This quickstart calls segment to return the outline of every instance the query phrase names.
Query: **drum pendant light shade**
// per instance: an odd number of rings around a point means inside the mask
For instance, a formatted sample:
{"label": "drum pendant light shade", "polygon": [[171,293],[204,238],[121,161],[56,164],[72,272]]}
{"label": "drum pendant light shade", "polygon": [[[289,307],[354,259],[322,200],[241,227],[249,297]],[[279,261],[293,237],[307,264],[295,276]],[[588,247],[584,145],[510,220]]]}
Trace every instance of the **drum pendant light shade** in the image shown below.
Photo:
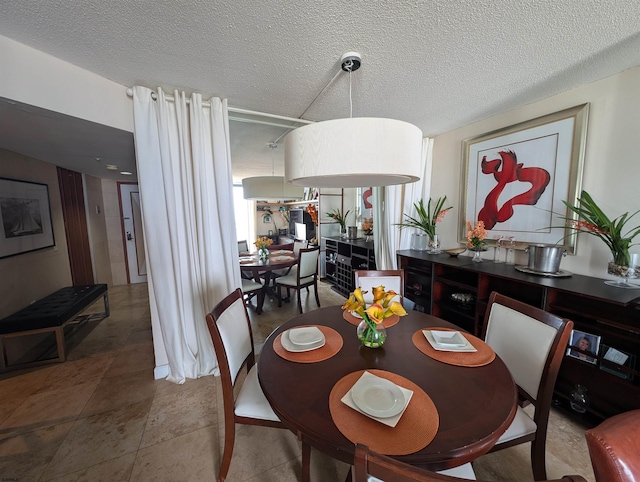
{"label": "drum pendant light shade", "polygon": [[242,182],[244,199],[251,200],[287,200],[302,199],[304,192],[303,187],[285,184],[283,176],[259,176],[242,179]]}
{"label": "drum pendant light shade", "polygon": [[420,180],[422,159],[422,133],[420,129],[409,123],[392,119],[360,117],[324,121],[297,128],[285,136],[285,182],[298,186],[306,186],[334,188],[382,186],[408,183]]}

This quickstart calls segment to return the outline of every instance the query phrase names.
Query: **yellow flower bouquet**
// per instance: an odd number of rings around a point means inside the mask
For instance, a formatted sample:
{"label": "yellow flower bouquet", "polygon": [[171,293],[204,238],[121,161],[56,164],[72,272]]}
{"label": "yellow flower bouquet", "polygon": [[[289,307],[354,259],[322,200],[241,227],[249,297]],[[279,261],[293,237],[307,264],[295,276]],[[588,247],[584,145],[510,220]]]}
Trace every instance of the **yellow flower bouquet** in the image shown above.
{"label": "yellow flower bouquet", "polygon": [[261,236],[263,237],[258,237],[254,244],[259,250],[264,249],[266,249],[273,244],[273,240],[272,239],[265,236]]}
{"label": "yellow flower bouquet", "polygon": [[373,288],[373,303],[367,308],[364,298],[364,293],[360,287],[356,288],[351,294],[348,300],[343,304],[342,309],[355,313],[361,316],[363,320],[358,326],[357,335],[363,345],[368,347],[375,348],[382,346],[386,340],[386,330],[382,324],[383,320],[393,315],[403,316],[408,315],[400,302],[396,301],[392,301],[398,294],[392,290],[386,291],[383,285]]}

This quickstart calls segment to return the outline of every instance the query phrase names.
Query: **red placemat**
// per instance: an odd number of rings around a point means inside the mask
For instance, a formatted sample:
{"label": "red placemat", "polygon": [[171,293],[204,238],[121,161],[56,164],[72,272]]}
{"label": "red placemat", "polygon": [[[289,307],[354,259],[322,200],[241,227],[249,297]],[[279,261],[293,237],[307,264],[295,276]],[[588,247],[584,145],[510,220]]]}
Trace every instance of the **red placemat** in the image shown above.
{"label": "red placemat", "polygon": [[282,358],[289,361],[301,363],[313,363],[323,361],[330,358],[339,352],[343,345],[343,340],[340,334],[332,328],[320,325],[314,325],[321,330],[325,337],[325,345],[317,349],[304,352],[289,352],[282,346],[281,341],[282,333],[277,336],[273,343],[274,351]]}
{"label": "red placemat", "polygon": [[[355,316],[350,312],[346,310],[343,310],[343,318],[351,324],[355,325],[355,326],[359,325],[362,319]],[[388,318],[384,319],[382,323],[385,328],[389,328],[395,325],[399,322],[400,318],[398,315],[394,314]]]}
{"label": "red placemat", "polygon": [[395,427],[390,427],[376,421],[344,404],[341,400],[365,371],[362,370],[348,374],[337,382],[330,393],[329,404],[331,416],[339,431],[349,440],[354,443],[364,443],[373,451],[389,455],[405,455],[413,453],[425,447],[435,438],[439,425],[439,416],[435,405],[431,399],[419,386],[402,376],[382,370],[372,369],[367,371],[379,377],[388,379],[399,386],[414,391],[413,395],[402,416]]}
{"label": "red placemat", "polygon": [[[424,336],[422,329],[415,332],[412,337],[413,343],[421,352],[430,357],[439,361],[452,365],[468,367],[477,367],[486,365],[492,362],[495,358],[495,353],[491,347],[483,341],[476,337],[468,333],[460,332],[473,346],[478,351],[474,352],[452,352],[435,350]],[[451,331],[456,331],[449,328],[433,328],[424,328],[424,330]]]}

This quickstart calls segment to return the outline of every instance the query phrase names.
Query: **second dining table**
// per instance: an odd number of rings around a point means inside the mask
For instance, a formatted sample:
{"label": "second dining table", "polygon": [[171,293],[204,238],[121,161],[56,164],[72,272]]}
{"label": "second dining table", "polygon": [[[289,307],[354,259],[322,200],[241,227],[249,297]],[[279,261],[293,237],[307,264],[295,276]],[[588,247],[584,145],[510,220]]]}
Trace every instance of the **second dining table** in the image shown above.
{"label": "second dining table", "polygon": [[[412,311],[387,328],[387,340],[381,348],[363,347],[356,335],[356,321],[338,305],[311,311],[292,318],[271,333],[262,349],[258,365],[259,382],[269,403],[284,423],[301,436],[303,442],[341,461],[352,465],[356,441],[410,464],[434,470],[441,470],[462,465],[489,451],[508,427],[515,415],[518,401],[516,385],[506,366],[484,342],[470,335],[464,334],[479,351],[469,358],[460,357],[463,353],[448,354],[430,349],[422,330],[437,328],[459,330],[456,326],[434,316]],[[348,405],[347,392],[364,373],[385,378],[413,392],[399,420],[391,419],[374,421]],[[294,327],[317,326],[325,336],[325,346],[317,350],[294,353],[283,350],[283,334]],[[389,420],[398,424],[394,427],[390,426]]]}
{"label": "second dining table", "polygon": [[246,253],[240,256],[240,268],[243,273],[251,273],[251,277],[257,282],[261,282],[261,276],[264,280],[262,303],[256,307],[256,311],[259,315],[262,311],[264,299],[270,296],[277,297],[277,294],[272,290],[270,285],[274,275],[273,274],[275,270],[289,268],[297,263],[298,258],[294,251],[290,250],[274,250],[269,252],[269,256],[265,259],[260,258],[257,253],[252,254]]}

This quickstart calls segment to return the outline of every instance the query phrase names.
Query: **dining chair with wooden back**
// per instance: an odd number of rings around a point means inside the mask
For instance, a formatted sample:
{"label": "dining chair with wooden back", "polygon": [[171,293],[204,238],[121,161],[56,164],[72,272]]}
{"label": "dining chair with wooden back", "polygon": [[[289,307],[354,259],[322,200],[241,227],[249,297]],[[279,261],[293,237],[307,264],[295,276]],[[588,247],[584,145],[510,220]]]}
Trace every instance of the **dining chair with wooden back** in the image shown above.
{"label": "dining chair with wooden back", "polygon": [[263,306],[264,290],[263,291],[264,285],[260,282],[255,280],[255,279],[243,276],[241,279],[242,286],[242,290],[244,297],[246,303],[250,303],[251,299],[255,296],[257,297],[257,302],[256,309],[258,314],[261,314],[261,307]]}
{"label": "dining chair with wooden back", "polygon": [[[217,481],[224,482],[230,466],[235,439],[235,424],[258,425],[286,429],[267,401],[258,382],[257,371],[251,326],[241,290],[237,289],[217,304],[211,312],[206,315],[206,321],[218,361],[221,379],[224,411],[224,447]],[[303,443],[303,473],[309,473],[310,447]],[[247,374],[241,386],[234,395],[240,372],[246,366]]]}
{"label": "dining chair with wooden back", "polygon": [[483,339],[504,362],[509,369],[516,383],[521,404],[530,403],[534,406],[533,419],[519,405],[513,421],[490,452],[493,452],[524,443],[531,442],[531,460],[534,479],[538,481],[546,479],[546,440],[548,421],[554,386],[573,326],[573,322],[509,297],[493,292],[489,298],[483,329]]}
{"label": "dining chair with wooden back", "polygon": [[238,241],[238,253],[240,254],[244,254],[249,252],[248,242],[245,240],[240,240],[242,241]]}
{"label": "dining chair with wooden back", "polygon": [[[469,480],[476,480],[474,471],[470,463],[451,469],[435,472],[413,466],[384,455],[371,451],[364,444],[356,444],[354,463],[352,471],[352,482],[461,482]],[[572,475],[546,482],[588,482],[582,476]]]}
{"label": "dining chair with wooden back", "polygon": [[365,302],[369,305],[373,300],[373,288],[383,285],[386,291],[392,290],[399,294],[400,298],[398,301],[402,302],[404,298],[404,270],[355,270],[354,275],[355,287],[360,287],[364,291],[368,291],[364,295]]}
{"label": "dining chair with wooden back", "polygon": [[[297,263],[287,268],[276,270],[271,271],[270,275],[270,279],[273,280],[274,287],[276,278],[290,274],[294,275],[297,270]],[[297,258],[301,249],[307,248],[309,242],[305,240],[295,240],[292,245],[292,250]]]}
{"label": "dining chair with wooden back", "polygon": [[633,410],[612,416],[597,426],[585,432],[585,436],[595,476],[596,482],[635,482],[640,481],[640,410]]}
{"label": "dining chair with wooden back", "polygon": [[267,250],[272,251],[279,250],[283,250],[292,251],[294,246],[294,243],[290,242],[291,243],[273,244],[267,247]]}
{"label": "dining chair with wooden back", "polygon": [[317,305],[320,308],[320,303],[317,284],[318,280],[318,260],[320,250],[318,246],[313,248],[301,249],[298,257],[297,270],[293,271],[286,275],[275,279],[278,296],[278,307],[282,306],[282,295],[281,291],[283,287],[287,288],[287,294],[289,297],[291,288],[296,289],[298,306],[301,315],[303,312],[301,298],[301,289],[306,288],[309,294],[309,286],[313,286]]}

